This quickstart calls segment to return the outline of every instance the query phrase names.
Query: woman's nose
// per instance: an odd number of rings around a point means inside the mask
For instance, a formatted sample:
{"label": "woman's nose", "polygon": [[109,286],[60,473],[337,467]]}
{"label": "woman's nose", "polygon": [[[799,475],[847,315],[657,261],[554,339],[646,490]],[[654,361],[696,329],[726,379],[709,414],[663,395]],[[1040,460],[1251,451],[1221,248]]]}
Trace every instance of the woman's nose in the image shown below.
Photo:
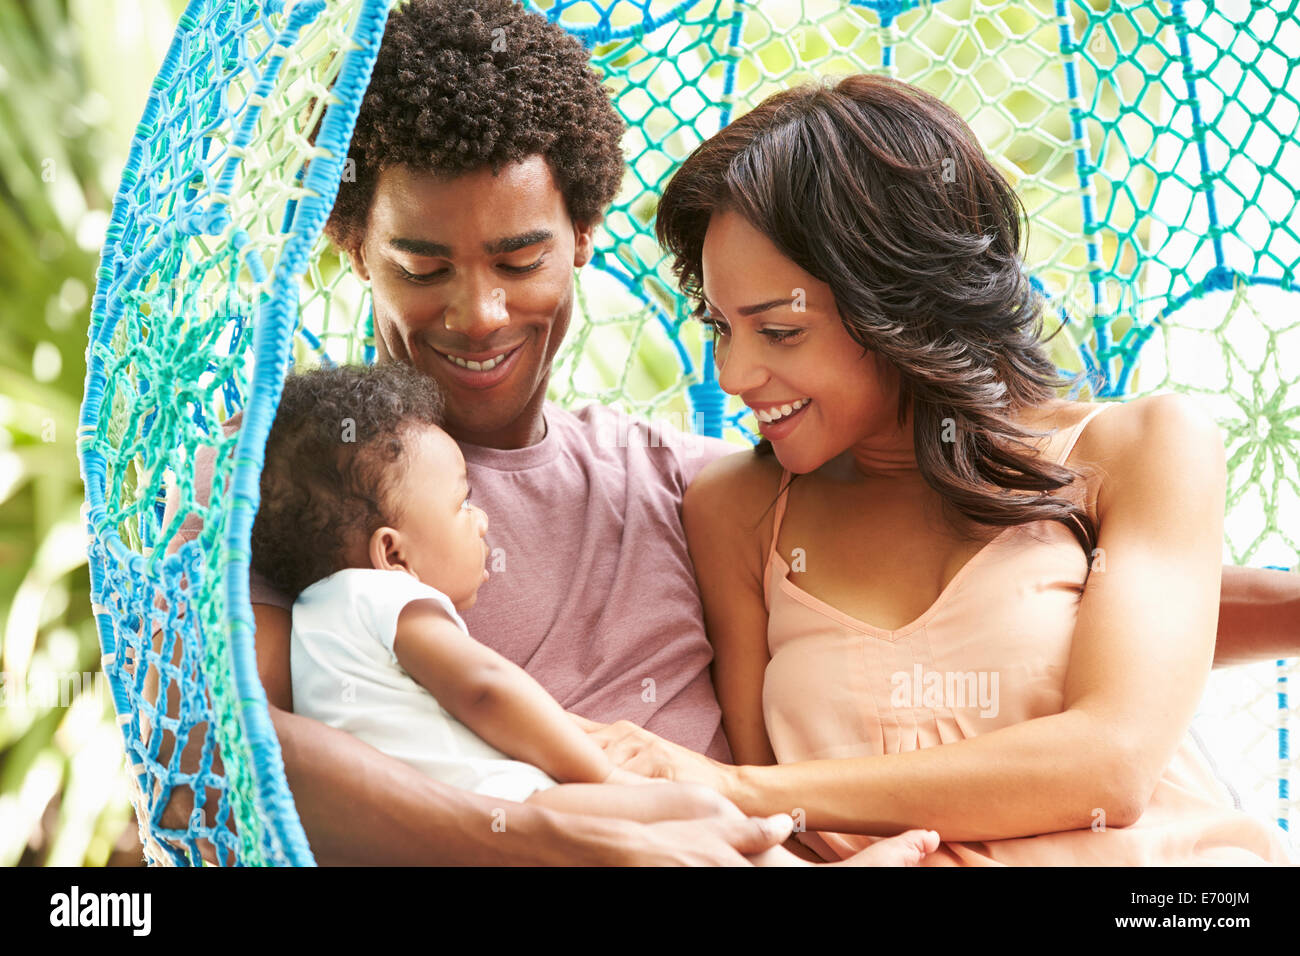
{"label": "woman's nose", "polygon": [[763,363],[744,342],[740,343],[732,338],[716,343],[714,356],[719,387],[728,394],[739,395],[755,390],[763,384],[767,377],[767,371]]}

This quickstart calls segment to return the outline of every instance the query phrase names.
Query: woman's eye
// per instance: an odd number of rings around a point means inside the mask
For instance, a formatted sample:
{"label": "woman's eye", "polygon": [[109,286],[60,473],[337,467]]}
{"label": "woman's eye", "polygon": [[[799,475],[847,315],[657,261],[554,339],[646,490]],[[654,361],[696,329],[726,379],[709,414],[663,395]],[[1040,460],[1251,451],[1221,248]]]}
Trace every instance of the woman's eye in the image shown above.
{"label": "woman's eye", "polygon": [[715,336],[725,336],[728,332],[727,327],[715,317],[711,315],[705,314],[699,318],[700,323]]}
{"label": "woman's eye", "polygon": [[[726,324],[709,312],[699,315],[698,320],[715,338],[727,336],[730,331]],[[806,331],[801,328],[784,330],[780,329],[772,329],[760,330],[759,334],[764,335],[772,344],[783,343],[794,339]]]}

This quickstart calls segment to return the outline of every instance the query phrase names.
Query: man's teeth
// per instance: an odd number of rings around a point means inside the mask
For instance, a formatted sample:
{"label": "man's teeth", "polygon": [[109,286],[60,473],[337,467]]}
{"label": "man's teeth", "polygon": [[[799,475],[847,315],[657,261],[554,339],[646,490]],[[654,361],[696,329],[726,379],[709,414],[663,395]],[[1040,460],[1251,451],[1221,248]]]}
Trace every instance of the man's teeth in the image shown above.
{"label": "man's teeth", "polygon": [[772,423],[792,414],[810,402],[811,398],[804,398],[792,403],[765,410],[755,410],[754,414],[761,423]]}
{"label": "man's teeth", "polygon": [[481,362],[465,360],[457,356],[442,353],[443,357],[463,368],[479,371],[487,371],[495,367],[503,361],[510,353],[507,351],[497,356],[485,361]]}

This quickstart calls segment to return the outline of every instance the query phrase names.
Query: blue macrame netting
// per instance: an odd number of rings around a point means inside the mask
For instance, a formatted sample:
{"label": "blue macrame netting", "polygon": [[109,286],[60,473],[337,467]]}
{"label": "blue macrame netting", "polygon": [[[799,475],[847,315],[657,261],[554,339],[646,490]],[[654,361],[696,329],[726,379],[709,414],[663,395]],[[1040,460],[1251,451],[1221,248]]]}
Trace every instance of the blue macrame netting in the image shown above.
{"label": "blue macrame netting", "polygon": [[[1089,373],[1076,393],[1103,400],[1173,389],[1197,394],[1228,436],[1229,477],[1226,561],[1294,568],[1300,519],[1300,325],[1294,295],[1300,251],[1299,20],[1296,3],[978,2],[559,0],[529,5],[581,37],[628,127],[624,186],[599,232],[596,260],[578,281],[577,313],[553,374],[551,397],[567,406],[597,401],[742,443],[755,437],[743,409],[717,389],[711,356],[652,236],[656,198],[671,172],[696,144],[779,88],[812,76],[881,70],[935,92],[965,116],[1025,202],[1029,218],[1028,266],[1049,297],[1054,356],[1063,369]],[[290,365],[373,360],[367,292],[321,233],[341,177],[350,175],[346,151],[391,0],[191,0],[149,95],[114,204],[94,296],[79,435],[94,607],[147,859],[155,863],[302,864],[314,862],[289,792],[254,658],[247,556],[265,440]],[[1295,663],[1281,661],[1214,675],[1201,718],[1243,800],[1288,824],[1295,813],[1286,688]],[[212,449],[220,494],[195,496],[193,465],[198,449]],[[199,536],[178,546],[181,523],[201,517]],[[242,409],[244,426],[229,436],[218,425]]]}

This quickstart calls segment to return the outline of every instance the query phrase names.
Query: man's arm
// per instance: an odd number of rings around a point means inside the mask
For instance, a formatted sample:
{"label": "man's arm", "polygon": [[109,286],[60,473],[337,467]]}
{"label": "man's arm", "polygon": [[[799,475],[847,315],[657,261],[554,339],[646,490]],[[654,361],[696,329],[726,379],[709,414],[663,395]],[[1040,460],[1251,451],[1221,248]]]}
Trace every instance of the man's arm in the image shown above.
{"label": "man's arm", "polygon": [[[611,818],[582,817],[478,795],[439,783],[344,732],[270,704],[268,709],[280,743],[287,781],[317,862],[332,865],[567,865],[740,865],[746,856],[773,847],[789,835],[789,817],[777,823],[753,818],[738,820],[718,818],[643,825]],[[290,614],[282,608],[254,604],[259,671],[266,688],[288,686]],[[506,829],[492,826],[504,808]]]}
{"label": "man's arm", "polygon": [[1300,574],[1267,569],[1224,566],[1214,661],[1215,667],[1252,663],[1265,660],[1300,656]]}

